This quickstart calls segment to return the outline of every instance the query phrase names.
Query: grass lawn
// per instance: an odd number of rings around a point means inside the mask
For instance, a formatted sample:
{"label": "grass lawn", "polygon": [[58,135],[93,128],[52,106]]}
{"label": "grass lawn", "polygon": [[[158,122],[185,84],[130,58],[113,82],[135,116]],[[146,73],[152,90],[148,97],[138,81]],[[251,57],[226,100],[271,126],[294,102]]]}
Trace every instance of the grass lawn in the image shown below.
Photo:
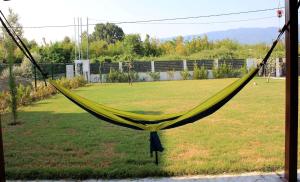
{"label": "grass lawn", "polygon": [[[57,95],[51,98],[20,109],[19,120],[24,124],[16,126],[9,126],[6,119],[3,124],[5,154],[7,174],[9,179],[62,178],[73,178],[77,179],[92,178],[113,178],[205,174],[237,173],[252,171],[271,171],[283,169],[284,155],[284,80],[272,80],[267,84],[265,79],[256,78],[251,82],[235,97],[226,105],[213,115],[192,124],[159,133],[165,150],[160,156],[160,164],[156,166],[153,158],[149,158],[149,132],[137,131],[109,124],[97,119],[72,103],[61,95]],[[75,90],[81,95],[94,101],[118,108],[141,113],[150,113],[155,114],[176,112],[186,110],[196,105],[235,80],[236,79],[220,79],[216,80],[174,81],[166,82],[136,83],[132,86],[125,84],[97,84]]]}

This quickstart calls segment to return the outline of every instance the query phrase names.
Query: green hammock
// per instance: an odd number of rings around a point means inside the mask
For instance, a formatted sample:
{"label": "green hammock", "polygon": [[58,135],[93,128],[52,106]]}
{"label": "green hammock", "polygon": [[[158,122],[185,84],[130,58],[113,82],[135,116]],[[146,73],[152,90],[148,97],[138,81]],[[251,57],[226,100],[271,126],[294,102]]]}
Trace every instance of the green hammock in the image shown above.
{"label": "green hammock", "polygon": [[138,114],[130,112],[114,109],[94,102],[80,96],[58,84],[55,81],[51,80],[49,82],[66,97],[80,107],[97,117],[105,121],[122,126],[139,130],[156,131],[172,128],[184,125],[190,123],[194,122],[213,113],[225,104],[234,96],[255,76],[258,71],[258,68],[252,70],[246,75],[239,79],[234,82],[208,99],[192,109],[188,111],[174,114],[160,115],[154,115]]}

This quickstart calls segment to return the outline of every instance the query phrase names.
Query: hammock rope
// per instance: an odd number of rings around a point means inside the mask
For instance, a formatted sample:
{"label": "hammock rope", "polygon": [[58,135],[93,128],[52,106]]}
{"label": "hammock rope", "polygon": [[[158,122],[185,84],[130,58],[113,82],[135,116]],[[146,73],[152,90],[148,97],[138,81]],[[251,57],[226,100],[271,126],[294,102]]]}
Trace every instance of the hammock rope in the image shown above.
{"label": "hammock rope", "polygon": [[[164,149],[161,144],[157,131],[179,127],[191,123],[195,122],[214,113],[229,101],[240,91],[247,85],[263,66],[265,66],[278,42],[284,33],[288,28],[290,21],[288,21],[280,31],[276,39],[262,61],[254,69],[250,70],[248,74],[237,80],[209,98],[197,106],[187,111],[172,114],[152,115],[133,113],[135,112],[124,111],[93,102],[74,93],[58,84],[55,80],[48,80],[48,82],[58,90],[61,94],[80,107],[96,117],[104,121],[117,125],[138,130],[143,130],[150,131],[150,151],[151,157],[154,151],[155,152],[156,158],[156,164],[158,164],[158,160],[157,151],[162,152]],[[16,33],[5,17],[0,9],[0,21],[4,28],[17,46],[38,70],[42,75],[46,85],[47,73],[45,73],[37,63],[27,47],[22,40]],[[298,1],[298,10],[300,5]]]}

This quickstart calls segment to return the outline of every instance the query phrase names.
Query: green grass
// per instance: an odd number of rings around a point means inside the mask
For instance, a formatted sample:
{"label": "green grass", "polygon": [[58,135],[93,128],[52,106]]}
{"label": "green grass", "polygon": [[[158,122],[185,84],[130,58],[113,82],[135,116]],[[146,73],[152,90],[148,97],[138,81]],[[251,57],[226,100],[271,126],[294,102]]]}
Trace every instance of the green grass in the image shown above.
{"label": "green grass", "polygon": [[[165,150],[160,156],[160,163],[157,167],[154,163],[154,159],[149,157],[149,133],[120,127],[103,122],[90,115],[69,101],[61,95],[57,95],[51,98],[21,109],[18,115],[23,125],[13,126],[8,125],[8,118],[4,123],[4,141],[7,175],[9,179],[45,179],[68,178],[78,179],[95,178],[115,178],[134,177],[209,174],[236,173],[254,171],[271,171],[283,169],[284,149],[284,80],[272,80],[267,84],[265,79],[256,79],[251,82],[235,97],[226,105],[214,114],[195,123],[174,129],[159,132]],[[132,86],[125,84],[98,84],[78,89],[76,92],[85,97],[110,106],[140,113],[169,113],[186,110],[196,105],[235,80],[236,79],[220,79],[218,80],[181,81],[141,83],[136,83]]]}

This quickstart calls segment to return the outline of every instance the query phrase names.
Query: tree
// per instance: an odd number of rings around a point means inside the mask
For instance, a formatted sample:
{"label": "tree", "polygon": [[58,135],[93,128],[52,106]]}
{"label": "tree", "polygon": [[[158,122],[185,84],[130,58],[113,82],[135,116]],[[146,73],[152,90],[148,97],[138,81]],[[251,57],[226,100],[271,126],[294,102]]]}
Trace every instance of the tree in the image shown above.
{"label": "tree", "polygon": [[97,24],[94,29],[94,31],[92,34],[92,41],[101,40],[103,40],[110,44],[115,43],[115,42],[123,40],[123,39],[125,35],[122,29],[118,26],[114,24],[110,23],[103,24],[101,23],[102,24]]}
{"label": "tree", "polygon": [[183,56],[187,55],[187,52],[185,46],[184,41],[182,36],[180,36],[176,38],[176,47],[175,49],[177,54],[179,55],[183,55]]}
{"label": "tree", "polygon": [[97,57],[102,56],[104,55],[106,50],[107,50],[107,46],[108,46],[106,41],[102,40],[98,40],[98,41],[91,42],[90,47],[89,45],[90,49],[90,57],[93,58],[99,58]]}
{"label": "tree", "polygon": [[[11,95],[10,102],[10,106],[13,117],[13,120],[11,124],[15,125],[16,123],[17,125],[17,93],[15,77],[13,71],[13,66],[15,62],[19,59],[24,59],[22,58],[24,57],[20,58],[19,50],[15,49],[17,48],[13,41],[4,28],[2,26],[3,42],[5,54],[4,58],[5,57],[9,64],[9,83],[10,97]],[[14,29],[14,30],[19,37],[23,37],[23,31],[22,27],[18,21],[19,19],[18,15],[13,12],[12,9],[9,9],[9,14],[7,18],[7,19],[9,23]]]}
{"label": "tree", "polygon": [[141,38],[139,34],[128,34],[130,35],[126,35],[123,42],[124,52],[126,55],[137,56],[142,56],[143,54],[143,48]]}
{"label": "tree", "polygon": [[186,47],[187,49],[188,54],[191,54],[199,52],[203,50],[207,50],[210,49],[210,41],[209,43],[208,38],[205,34],[203,37],[204,38],[200,37],[195,38],[188,42],[187,43]]}
{"label": "tree", "polygon": [[147,34],[145,39],[143,43],[144,51],[144,56],[159,56],[161,53],[158,47],[158,41],[154,39],[150,39],[150,36]]}
{"label": "tree", "polygon": [[[19,18],[18,14],[14,13],[12,9],[9,9],[9,15],[7,16],[7,20],[9,23],[13,28],[14,32],[21,38],[23,38],[23,28],[21,24],[19,22]],[[20,63],[23,59],[24,56],[19,49],[18,50],[16,45],[12,43],[11,45],[10,45],[12,50],[11,51],[13,52],[12,59],[14,62],[15,63]],[[11,38],[8,34],[4,28],[3,26],[2,28],[2,32],[3,42],[4,46],[6,44],[10,44]]]}
{"label": "tree", "polygon": [[160,47],[165,55],[170,55],[175,53],[175,49],[176,43],[173,41],[167,41],[163,43],[160,45]]}
{"label": "tree", "polygon": [[57,42],[45,45],[38,50],[38,52],[41,56],[41,61],[44,62],[45,62],[66,63],[71,61],[74,57],[73,51],[74,47],[73,43],[70,40],[70,38],[66,37],[65,38],[62,42]]}
{"label": "tree", "polygon": [[12,113],[13,119],[14,120],[10,123],[13,125],[16,125],[17,123],[17,91],[15,77],[13,72],[14,58],[13,54],[14,48],[14,44],[12,40],[8,40],[5,45],[7,53],[7,55],[6,57],[9,63],[9,81],[10,99],[10,108]]}

